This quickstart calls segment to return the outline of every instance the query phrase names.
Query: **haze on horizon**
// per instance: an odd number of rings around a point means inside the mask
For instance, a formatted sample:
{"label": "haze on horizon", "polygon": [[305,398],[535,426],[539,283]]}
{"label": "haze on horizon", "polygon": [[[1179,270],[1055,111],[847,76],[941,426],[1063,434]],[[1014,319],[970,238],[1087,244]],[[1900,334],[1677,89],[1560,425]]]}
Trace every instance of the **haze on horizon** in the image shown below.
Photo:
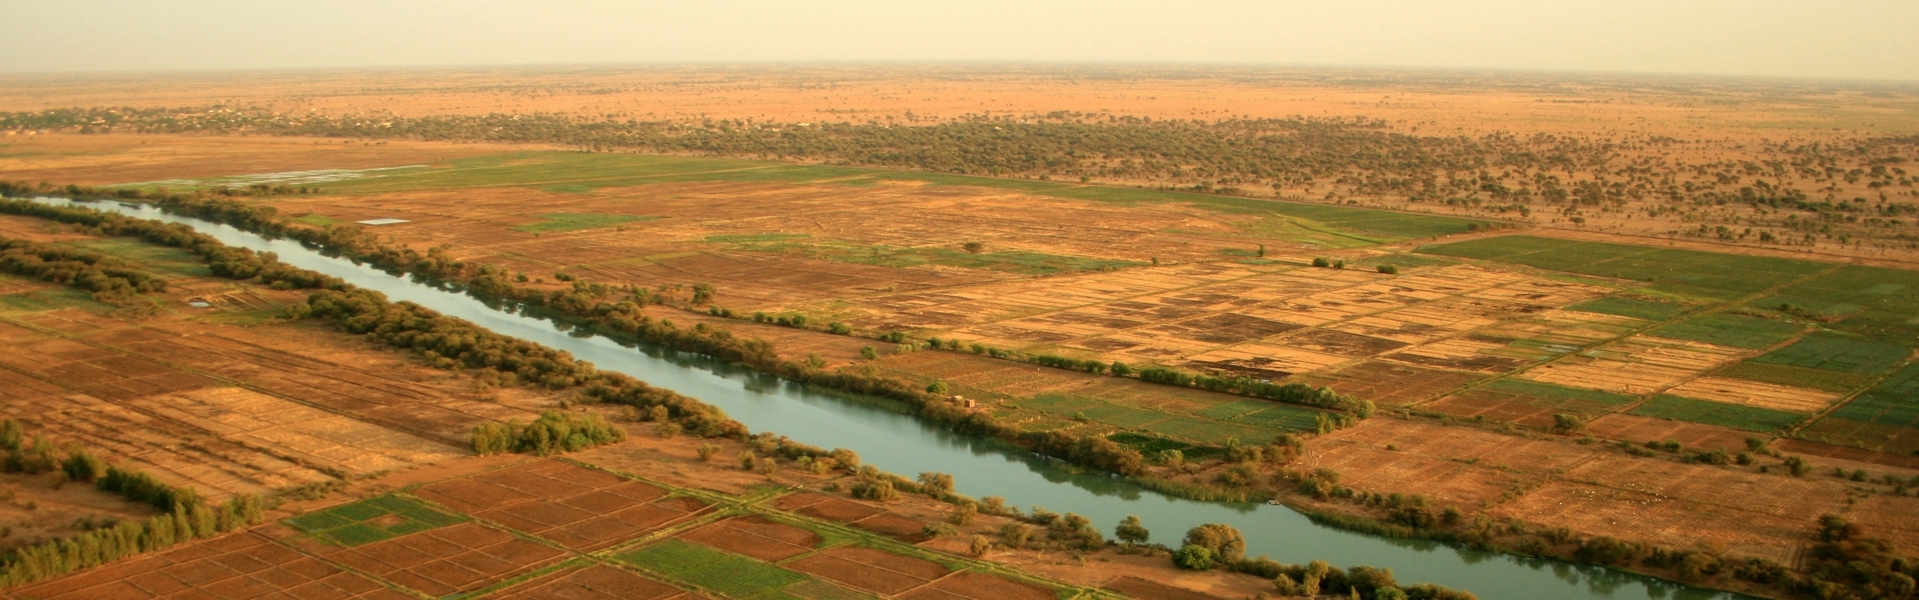
{"label": "haze on horizon", "polygon": [[1919,3],[1908,0],[1805,1],[1801,0],[1619,0],[1603,3],[1473,0],[1430,2],[1363,0],[1144,2],[1007,1],[917,2],[842,0],[816,4],[718,0],[683,2],[449,0],[304,2],[217,0],[147,2],[123,0],[15,0],[1,5],[0,73],[117,72],[577,64],[776,62],[1027,62],[1194,63],[1585,71],[1919,81]]}

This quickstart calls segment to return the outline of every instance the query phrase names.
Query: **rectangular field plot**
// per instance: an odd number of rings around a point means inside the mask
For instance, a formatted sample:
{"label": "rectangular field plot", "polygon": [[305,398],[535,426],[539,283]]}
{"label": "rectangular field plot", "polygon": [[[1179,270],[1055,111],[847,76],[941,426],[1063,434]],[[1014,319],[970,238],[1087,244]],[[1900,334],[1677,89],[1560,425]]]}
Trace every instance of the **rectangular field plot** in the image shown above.
{"label": "rectangular field plot", "polygon": [[1714,377],[1739,379],[1785,386],[1800,387],[1841,394],[1857,389],[1872,381],[1873,377],[1869,375],[1747,360],[1727,366],[1713,373]]}
{"label": "rectangular field plot", "polygon": [[106,598],[136,600],[155,598],[238,598],[271,597],[277,593],[287,597],[335,600],[360,599],[401,600],[411,597],[375,582],[273,543],[252,531],[192,543],[172,550],[137,557],[8,591],[8,597],[48,600],[90,600]]}
{"label": "rectangular field plot", "polygon": [[1473,375],[1435,369],[1428,369],[1384,361],[1369,361],[1329,374],[1317,374],[1307,378],[1307,384],[1329,386],[1340,392],[1375,402],[1378,406],[1393,407],[1419,403],[1435,396],[1458,388],[1480,378]]}
{"label": "rectangular field plot", "polygon": [[1653,330],[1648,334],[1660,337],[1704,342],[1724,346],[1752,349],[1764,349],[1789,339],[1801,330],[1800,326],[1788,321],[1776,321],[1732,314],[1716,314],[1687,320]]}
{"label": "rectangular field plot", "polygon": [[684,597],[690,599],[694,597],[675,587],[619,568],[603,564],[598,564],[587,567],[565,570],[520,584],[486,597],[507,600],[665,600]]}
{"label": "rectangular field plot", "polygon": [[1585,242],[1521,236],[1502,236],[1420,248],[1417,252],[1489,260],[1581,274],[1651,282],[1654,289],[1709,298],[1729,299],[1793,281],[1816,273],[1829,265],[1806,261],[1592,242]]}
{"label": "rectangular field plot", "polygon": [[1761,408],[1700,400],[1662,393],[1630,411],[1630,414],[1706,424],[1762,432],[1781,430],[1804,418],[1804,414],[1799,414]]}
{"label": "rectangular field plot", "polygon": [[1913,352],[1905,347],[1822,333],[1810,335],[1781,349],[1750,359],[1755,362],[1766,363],[1870,375],[1882,373],[1908,358]]}
{"label": "rectangular field plot", "polygon": [[1656,322],[1675,319],[1694,307],[1676,302],[1667,302],[1631,297],[1605,297],[1569,306],[1567,310],[1624,316]]}
{"label": "rectangular field plot", "polygon": [[1899,371],[1832,413],[1831,417],[1898,427],[1913,427],[1919,424],[1919,364],[1912,364]]}
{"label": "rectangular field plot", "polygon": [[1738,349],[1695,342],[1644,336],[1636,336],[1581,352],[1538,367],[1520,375],[1527,379],[1583,388],[1635,395],[1650,393],[1677,385],[1735,359],[1745,352]]}
{"label": "rectangular field plot", "polygon": [[675,539],[671,539],[616,556],[618,560],[683,583],[730,598],[744,598],[775,592],[780,588],[807,580],[806,576],[774,565]]}
{"label": "rectangular field plot", "polygon": [[707,510],[707,504],[691,498],[666,496],[666,491],[652,485],[563,461],[544,460],[430,485],[416,491],[417,495],[527,534],[547,539],[577,550],[594,550],[605,548]]}
{"label": "rectangular field plot", "polygon": [[841,545],[785,564],[790,568],[855,588],[890,596],[922,586],[949,573],[950,569],[938,563],[870,548]]}
{"label": "rectangular field plot", "polygon": [[1738,379],[1718,377],[1702,377],[1668,390],[1673,395],[1716,402],[1789,412],[1806,413],[1815,412],[1840,399],[1843,395],[1807,388],[1793,387]]}
{"label": "rectangular field plot", "polygon": [[442,512],[410,499],[388,495],[339,506],[289,519],[285,523],[320,540],[346,547],[353,547],[447,526],[464,521],[463,517]]}
{"label": "rectangular field plot", "polygon": [[469,521],[455,525],[345,549],[327,546],[309,546],[312,551],[326,559],[345,565],[356,571],[387,580],[428,597],[441,597],[479,590],[544,567],[563,559],[566,552],[516,536],[510,533]]}
{"label": "rectangular field plot", "polygon": [[729,519],[679,535],[681,539],[766,561],[774,562],[803,554],[818,546],[824,540],[822,536],[805,528],[771,521],[761,516],[754,515]]}
{"label": "rectangular field plot", "polygon": [[[1919,335],[1919,287],[1919,273],[1907,270],[1851,265],[1847,265],[1779,291],[1782,296],[1825,302],[1831,305],[1808,308],[1812,310],[1850,311],[1846,316],[1829,327],[1864,336],[1875,341],[1909,344]],[[1857,310],[1838,305],[1855,305],[1863,308]]]}
{"label": "rectangular field plot", "polygon": [[1554,424],[1553,414],[1572,413],[1591,416],[1609,413],[1634,400],[1632,396],[1523,380],[1505,379],[1426,405],[1428,409],[1468,417],[1479,417],[1543,428]]}

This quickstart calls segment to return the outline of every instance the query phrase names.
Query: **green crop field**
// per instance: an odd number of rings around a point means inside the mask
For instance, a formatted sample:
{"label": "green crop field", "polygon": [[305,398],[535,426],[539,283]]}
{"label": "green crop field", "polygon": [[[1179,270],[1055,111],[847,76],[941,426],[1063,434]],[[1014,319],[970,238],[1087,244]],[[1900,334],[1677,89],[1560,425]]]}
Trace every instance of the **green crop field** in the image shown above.
{"label": "green crop field", "polygon": [[1830,334],[1820,333],[1810,335],[1784,348],[1750,359],[1755,362],[1803,367],[1869,375],[1881,373],[1904,361],[1912,351],[1902,346],[1878,343]]}
{"label": "green crop field", "polygon": [[451,525],[464,521],[464,517],[439,511],[417,501],[392,495],[373,498],[291,518],[285,521],[289,525],[321,540],[349,547],[376,542],[404,535]]}
{"label": "green crop field", "polygon": [[1919,364],[1910,364],[1833,412],[1830,417],[1898,427],[1919,427]]}
{"label": "green crop field", "polygon": [[1654,321],[1665,321],[1677,318],[1694,307],[1674,302],[1666,302],[1630,297],[1619,297],[1613,296],[1599,298],[1567,307],[1571,310],[1629,317]]}
{"label": "green crop field", "polygon": [[1724,313],[1695,318],[1656,329],[1650,332],[1651,335],[1669,338],[1697,341],[1726,346],[1751,349],[1764,349],[1789,339],[1800,331],[1801,327],[1789,321],[1778,321]]}
{"label": "green crop field", "polygon": [[900,268],[931,264],[956,267],[1037,275],[1072,272],[1101,271],[1145,265],[1139,262],[1059,255],[1024,251],[1007,251],[971,253],[951,248],[925,247],[901,247],[855,244],[834,240],[812,241],[803,235],[763,234],[759,235],[709,236],[705,241],[728,244],[735,250],[792,254],[822,260]]}
{"label": "green crop field", "polygon": [[585,213],[554,213],[541,215],[541,221],[514,227],[518,231],[532,233],[543,233],[572,231],[607,227],[632,222],[651,220],[658,218],[649,216]]}
{"label": "green crop field", "polygon": [[[1782,289],[1781,296],[1819,302],[1824,304],[1807,303],[1809,310],[1842,313],[1846,316],[1828,327],[1867,337],[1875,341],[1910,346],[1919,345],[1919,272],[1884,268],[1849,265]],[[1762,308],[1777,308],[1776,303]]]}
{"label": "green crop field", "polygon": [[1487,384],[1473,391],[1501,396],[1508,400],[1554,407],[1559,410],[1592,414],[1607,413],[1634,400],[1633,396],[1570,387],[1547,383],[1517,379],[1500,379]]}
{"label": "green crop field", "polygon": [[753,559],[673,539],[618,555],[619,560],[673,579],[733,598],[772,598],[784,595],[777,593],[780,588],[807,580],[804,575]]}
{"label": "green crop field", "polygon": [[1678,396],[1662,394],[1631,410],[1629,414],[1677,420],[1759,432],[1769,432],[1781,430],[1803,419],[1804,415],[1760,408],[1694,399]]}
{"label": "green crop field", "polygon": [[1832,267],[1826,264],[1788,259],[1749,256],[1593,242],[1562,240],[1515,235],[1420,247],[1419,253],[1480,259],[1588,275],[1648,282],[1653,290],[1689,296],[1726,300],[1796,281]]}
{"label": "green crop field", "polygon": [[68,308],[78,308],[92,312],[105,313],[115,310],[113,306],[96,301],[86,292],[70,288],[62,287],[28,291],[11,294],[0,295],[0,311],[13,312],[36,312],[56,310]]}
{"label": "green crop field", "polygon": [[1729,366],[1712,374],[1717,376],[1843,393],[1857,389],[1873,379],[1870,375],[1761,362],[1743,361]]}

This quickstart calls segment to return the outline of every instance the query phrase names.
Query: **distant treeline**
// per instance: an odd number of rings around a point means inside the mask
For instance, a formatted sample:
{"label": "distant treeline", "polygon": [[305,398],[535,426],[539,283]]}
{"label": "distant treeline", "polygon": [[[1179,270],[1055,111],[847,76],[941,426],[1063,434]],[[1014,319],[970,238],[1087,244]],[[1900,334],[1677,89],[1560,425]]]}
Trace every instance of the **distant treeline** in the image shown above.
{"label": "distant treeline", "polygon": [[1337,182],[1439,195],[1446,174],[1494,169],[1567,170],[1603,165],[1615,155],[1615,144],[1543,134],[1522,138],[1504,134],[1477,136],[1410,135],[1392,132],[1384,121],[1364,118],[1245,118],[1216,121],[1170,120],[1063,112],[1019,117],[975,115],[931,125],[901,126],[877,123],[771,123],[724,119],[693,123],[607,119],[548,114],[452,115],[413,117],[384,113],[342,116],[282,114],[264,110],[207,107],[179,109],[68,109],[0,114],[0,129],[55,129],[85,132],[220,133],[563,144],[590,149],[622,149],[650,153],[689,154],[875,166],[969,175],[1138,180],[1206,181],[1199,191],[1233,192],[1243,188]]}

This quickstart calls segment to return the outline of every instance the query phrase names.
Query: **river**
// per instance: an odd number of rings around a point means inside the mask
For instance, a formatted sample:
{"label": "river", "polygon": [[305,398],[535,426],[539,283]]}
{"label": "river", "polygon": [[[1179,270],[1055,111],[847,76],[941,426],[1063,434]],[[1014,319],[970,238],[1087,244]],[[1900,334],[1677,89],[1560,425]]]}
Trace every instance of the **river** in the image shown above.
{"label": "river", "polygon": [[1592,566],[1457,548],[1429,541],[1387,538],[1320,526],[1285,506],[1194,501],[1165,496],[1112,476],[1086,473],[998,440],[956,433],[940,424],[886,408],[883,403],[854,401],[838,394],[822,393],[754,371],[697,355],[661,349],[628,347],[602,337],[574,335],[548,321],[489,308],[477,299],[322,253],[291,240],[267,238],[226,225],[168,214],[152,206],[37,198],[37,202],[84,207],[189,226],[230,245],[274,253],[285,263],[340,278],[357,286],[381,292],[394,301],[410,301],[504,334],[563,350],[604,370],[620,372],[717,406],[755,431],[773,431],[812,446],[854,449],[869,465],[911,477],[926,470],[952,474],[959,493],[976,497],[1001,496],[1011,505],[1079,513],[1107,532],[1127,515],[1138,515],[1157,543],[1176,544],[1187,529],[1205,523],[1227,523],[1244,533],[1250,556],[1266,555],[1281,562],[1305,563],[1318,558],[1339,567],[1370,565],[1392,569],[1401,584],[1428,582],[1470,591],[1486,600],[1525,600],[1549,598],[1660,599],[1698,600],[1750,598]]}

